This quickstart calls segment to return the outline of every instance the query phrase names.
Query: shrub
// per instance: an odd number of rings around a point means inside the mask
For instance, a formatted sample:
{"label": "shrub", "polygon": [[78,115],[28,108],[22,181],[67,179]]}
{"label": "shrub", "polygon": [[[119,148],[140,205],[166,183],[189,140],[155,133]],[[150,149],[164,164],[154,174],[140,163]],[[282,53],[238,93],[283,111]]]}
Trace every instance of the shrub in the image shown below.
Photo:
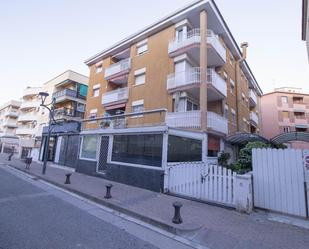
{"label": "shrub", "polygon": [[222,167],[226,167],[227,169],[228,165],[229,167],[228,162],[231,157],[230,153],[224,152],[220,153],[220,154],[218,158],[218,164],[222,166]]}

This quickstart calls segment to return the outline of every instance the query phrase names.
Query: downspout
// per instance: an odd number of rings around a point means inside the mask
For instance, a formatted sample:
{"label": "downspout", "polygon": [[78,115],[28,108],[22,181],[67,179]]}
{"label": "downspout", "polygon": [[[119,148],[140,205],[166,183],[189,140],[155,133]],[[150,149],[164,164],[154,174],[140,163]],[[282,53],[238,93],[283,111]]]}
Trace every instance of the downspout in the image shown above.
{"label": "downspout", "polygon": [[235,83],[236,93],[236,112],[237,116],[236,120],[237,126],[237,131],[240,131],[240,120],[239,113],[241,106],[242,101],[240,89],[240,78],[239,80],[240,74],[240,65],[247,57],[247,47],[250,45],[246,42],[244,42],[240,45],[242,49],[242,57],[236,61],[235,73],[236,85]]}

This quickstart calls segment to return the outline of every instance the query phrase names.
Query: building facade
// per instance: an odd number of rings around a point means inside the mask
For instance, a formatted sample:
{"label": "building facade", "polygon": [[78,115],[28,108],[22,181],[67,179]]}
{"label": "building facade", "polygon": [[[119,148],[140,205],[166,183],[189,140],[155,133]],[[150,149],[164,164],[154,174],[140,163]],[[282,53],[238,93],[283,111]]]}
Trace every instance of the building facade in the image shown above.
{"label": "building facade", "polygon": [[168,163],[190,160],[197,161],[205,161],[209,158],[217,156],[219,151],[224,150],[226,137],[237,132],[249,132],[260,133],[260,97],[262,92],[246,61],[247,43],[243,43],[240,50],[217,7],[213,1],[201,1],[194,3],[114,45],[90,58],[86,62],[90,69],[89,86],[87,101],[86,116],[89,120],[84,123],[83,128],[78,170],[93,174],[100,173],[111,179],[139,186],[145,187],[147,179],[156,179],[149,189],[163,190],[161,184]]}
{"label": "building facade", "polygon": [[306,42],[307,49],[307,53],[308,59],[309,61],[309,7],[308,0],[302,0],[302,40]]}
{"label": "building facade", "polygon": [[[261,99],[261,109],[262,131],[262,135],[267,138],[270,139],[282,133],[293,132],[291,131],[307,132],[309,128],[309,94],[303,94],[300,88],[286,87],[276,88],[273,92],[263,95]],[[293,142],[292,146],[297,148],[308,148],[307,144],[299,142]]]}
{"label": "building facade", "polygon": [[19,142],[18,138],[16,135],[17,121],[19,114],[19,110],[21,103],[20,101],[12,100],[11,100],[0,107],[0,153],[9,153],[13,151],[13,146],[14,148],[14,152],[18,152]]}

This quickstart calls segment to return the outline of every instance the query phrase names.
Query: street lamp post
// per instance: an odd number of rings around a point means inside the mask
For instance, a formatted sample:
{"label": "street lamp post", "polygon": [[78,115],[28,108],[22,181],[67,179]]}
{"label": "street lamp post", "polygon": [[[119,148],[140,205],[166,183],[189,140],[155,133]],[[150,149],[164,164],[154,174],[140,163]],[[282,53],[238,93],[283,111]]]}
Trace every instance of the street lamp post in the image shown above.
{"label": "street lamp post", "polygon": [[[48,158],[49,143],[52,127],[52,120],[55,124],[56,123],[54,119],[55,102],[55,98],[53,98],[51,103],[47,104],[45,104],[46,99],[49,95],[48,93],[44,92],[40,92],[39,94],[41,98],[42,101],[40,105],[41,106],[45,108],[49,111],[49,116],[48,131],[47,136],[45,140],[44,149],[44,158],[42,172],[43,176],[46,172],[46,169]],[[47,106],[51,106],[50,108]]]}

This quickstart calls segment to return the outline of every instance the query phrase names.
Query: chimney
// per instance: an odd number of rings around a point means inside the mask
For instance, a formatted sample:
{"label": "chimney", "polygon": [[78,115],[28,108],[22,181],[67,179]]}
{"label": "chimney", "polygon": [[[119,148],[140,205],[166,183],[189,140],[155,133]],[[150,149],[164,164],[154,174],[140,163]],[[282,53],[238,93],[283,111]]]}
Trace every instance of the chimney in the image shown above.
{"label": "chimney", "polygon": [[245,60],[247,57],[247,49],[249,45],[248,42],[242,42],[240,45],[242,49],[242,60]]}

